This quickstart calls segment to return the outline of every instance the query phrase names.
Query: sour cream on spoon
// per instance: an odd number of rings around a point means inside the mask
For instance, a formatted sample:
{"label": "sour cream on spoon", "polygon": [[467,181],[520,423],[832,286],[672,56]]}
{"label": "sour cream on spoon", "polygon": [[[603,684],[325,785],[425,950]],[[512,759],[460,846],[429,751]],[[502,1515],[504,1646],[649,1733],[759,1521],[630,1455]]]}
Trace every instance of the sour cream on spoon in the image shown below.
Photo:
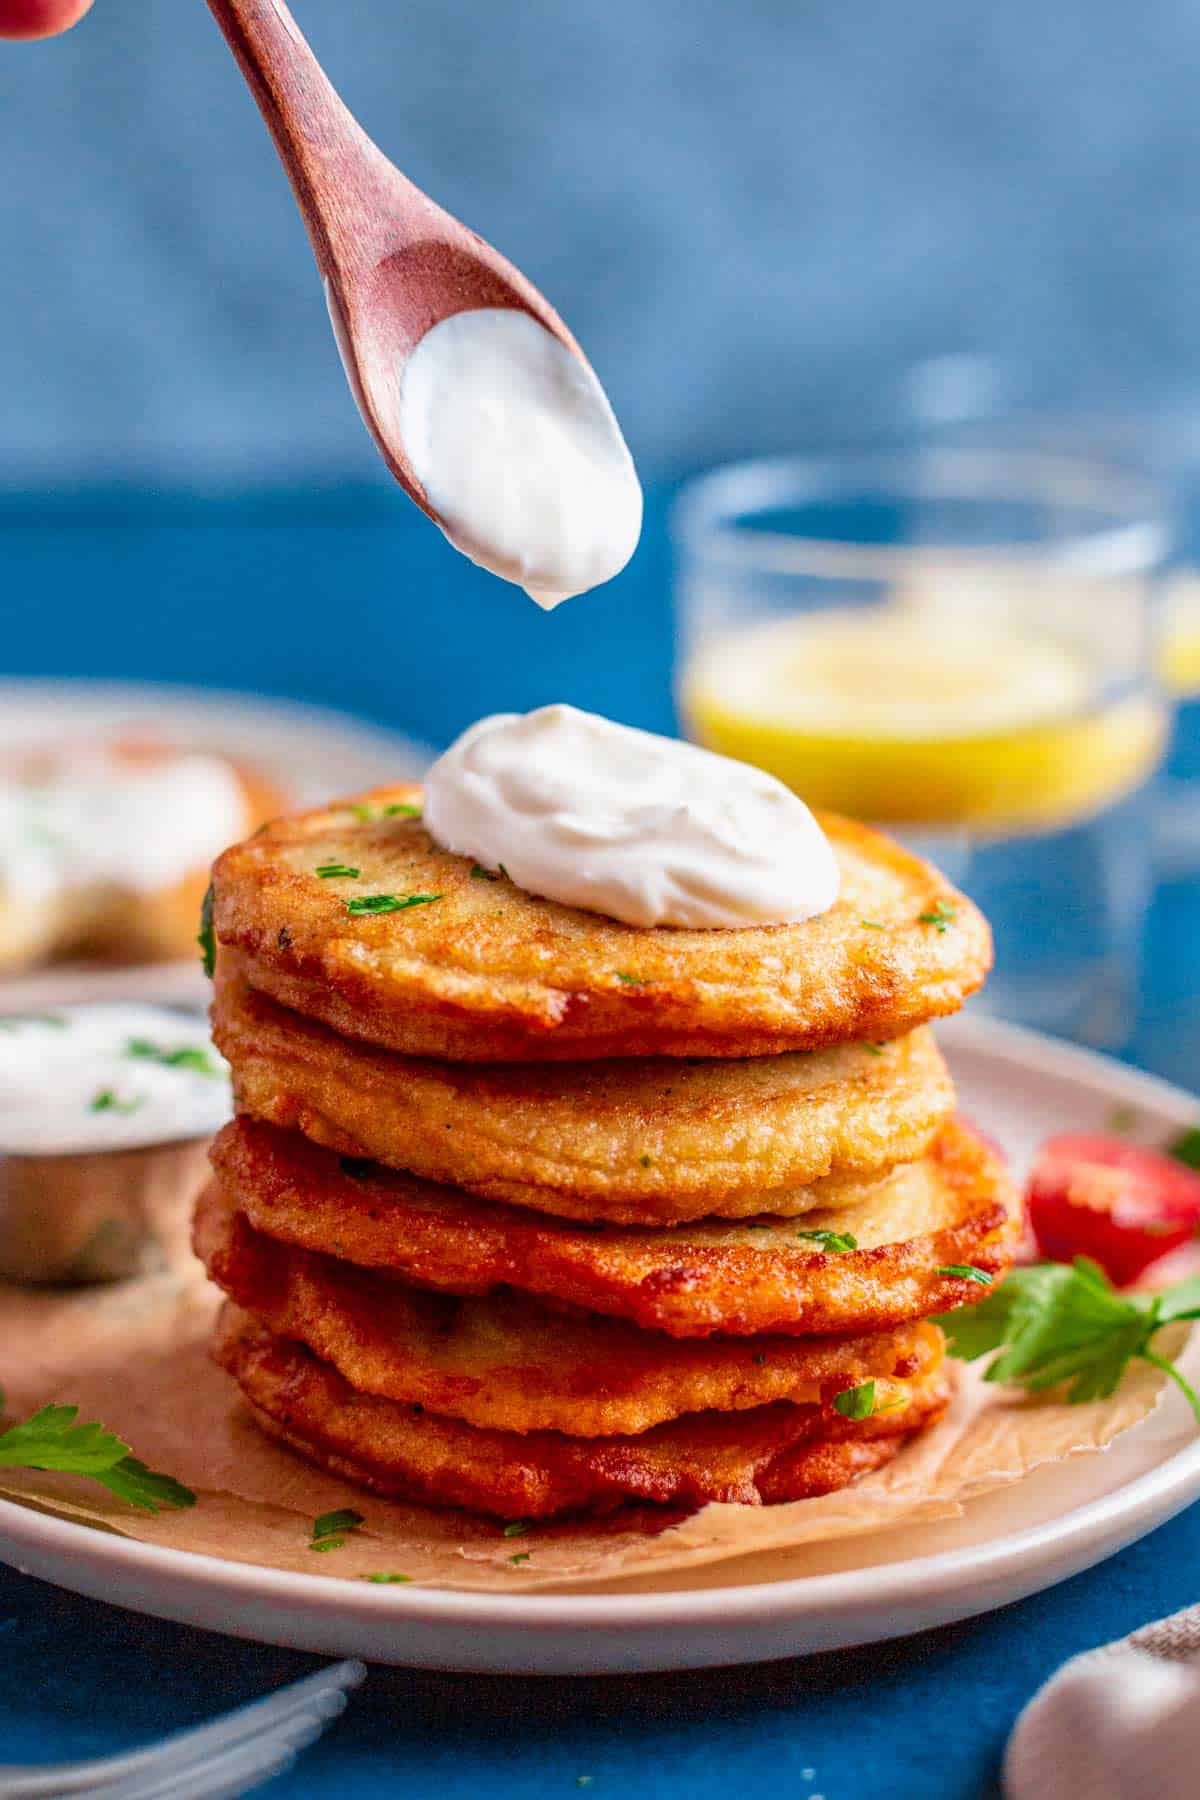
{"label": "sour cream on spoon", "polygon": [[641,731],[565,705],[552,705],[525,715],[499,714],[477,722],[433,765],[425,781],[424,822],[435,839],[447,849],[504,872],[526,891],[640,926],[735,928],[801,921],[827,911],[838,897],[839,869],[827,839],[806,805],[778,780],[754,768],[682,742]]}

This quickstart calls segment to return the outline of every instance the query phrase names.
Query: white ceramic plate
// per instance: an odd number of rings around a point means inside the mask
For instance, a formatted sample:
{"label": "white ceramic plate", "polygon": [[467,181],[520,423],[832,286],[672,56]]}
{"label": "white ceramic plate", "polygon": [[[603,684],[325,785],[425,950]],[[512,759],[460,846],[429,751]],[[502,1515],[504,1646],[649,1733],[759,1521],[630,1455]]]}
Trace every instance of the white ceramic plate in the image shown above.
{"label": "white ceramic plate", "polygon": [[[426,745],[334,710],[231,691],[202,690],[167,684],[122,684],[81,680],[49,681],[0,681],[0,751],[67,739],[85,739],[133,728],[153,731],[182,748],[223,754],[256,769],[302,806],[422,773],[435,753]],[[22,1012],[65,1003],[135,998],[164,1005],[206,1006],[208,985],[196,959],[144,969],[61,965],[0,981],[0,1012]]]}
{"label": "white ceramic plate", "polygon": [[[1172,1392],[1158,1415],[1105,1452],[1038,1472],[1021,1484],[973,1502],[962,1519],[743,1559],[663,1578],[646,1577],[588,1592],[510,1598],[357,1584],[328,1577],[289,1574],[143,1545],[0,1502],[0,1559],[64,1587],[151,1614],[297,1648],[414,1666],[517,1673],[596,1673],[680,1668],[779,1658],[910,1633],[993,1609],[1062,1580],[1125,1546],[1200,1497],[1200,1445],[1183,1402]],[[1103,1129],[1116,1106],[1137,1113],[1134,1136],[1157,1143],[1196,1119],[1200,1105],[1185,1093],[1113,1062],[985,1019],[965,1017],[942,1031],[966,1113],[1005,1146],[1020,1171],[1038,1141],[1055,1131]]]}

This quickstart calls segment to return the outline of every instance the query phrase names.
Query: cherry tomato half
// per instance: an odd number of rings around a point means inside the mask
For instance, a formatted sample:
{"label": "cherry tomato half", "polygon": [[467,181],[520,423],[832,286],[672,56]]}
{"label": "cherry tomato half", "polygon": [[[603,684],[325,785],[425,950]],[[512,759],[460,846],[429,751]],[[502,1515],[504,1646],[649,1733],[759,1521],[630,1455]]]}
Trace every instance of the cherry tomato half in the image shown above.
{"label": "cherry tomato half", "polygon": [[1044,1256],[1064,1263],[1081,1254],[1096,1260],[1118,1287],[1132,1283],[1150,1264],[1190,1240],[1200,1227],[1200,1175],[1166,1154],[1102,1134],[1064,1134],[1048,1140],[1039,1151],[1028,1186],[1028,1216]]}

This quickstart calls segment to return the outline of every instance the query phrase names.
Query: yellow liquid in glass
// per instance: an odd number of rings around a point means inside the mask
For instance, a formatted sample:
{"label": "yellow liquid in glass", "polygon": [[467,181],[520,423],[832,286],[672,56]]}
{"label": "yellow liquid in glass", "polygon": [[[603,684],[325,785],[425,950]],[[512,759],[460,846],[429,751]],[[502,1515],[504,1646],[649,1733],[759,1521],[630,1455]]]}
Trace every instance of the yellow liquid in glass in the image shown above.
{"label": "yellow liquid in glass", "polygon": [[1141,785],[1161,759],[1166,733],[1165,709],[1153,695],[1136,693],[1102,702],[1094,674],[1081,653],[1047,637],[880,612],[819,611],[745,629],[709,643],[684,670],[679,699],[689,731],[699,743],[773,772],[813,805],[896,826],[968,826],[993,836],[1068,826],[1092,816]]}

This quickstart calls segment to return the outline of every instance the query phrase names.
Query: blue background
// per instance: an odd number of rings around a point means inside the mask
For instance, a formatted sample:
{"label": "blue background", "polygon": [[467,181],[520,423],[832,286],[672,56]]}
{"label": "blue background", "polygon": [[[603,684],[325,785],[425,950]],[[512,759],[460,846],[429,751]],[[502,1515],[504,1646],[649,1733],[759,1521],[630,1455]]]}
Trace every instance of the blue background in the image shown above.
{"label": "blue background", "polygon": [[[931,0],[344,0],[294,0],[300,22],[363,123],[406,173],[525,267],[572,324],[607,384],[641,466],[651,474],[860,425],[893,405],[900,371],[921,356],[974,344],[1013,356],[1047,406],[1129,389],[1176,398],[1200,388],[1196,298],[1200,277],[1200,10],[1189,0],[1009,0],[1002,8]],[[346,398],[306,240],[264,129],[202,0],[98,0],[92,16],[60,42],[0,48],[0,478],[135,470],[148,479],[262,480],[317,469],[374,476],[373,452]]]}

